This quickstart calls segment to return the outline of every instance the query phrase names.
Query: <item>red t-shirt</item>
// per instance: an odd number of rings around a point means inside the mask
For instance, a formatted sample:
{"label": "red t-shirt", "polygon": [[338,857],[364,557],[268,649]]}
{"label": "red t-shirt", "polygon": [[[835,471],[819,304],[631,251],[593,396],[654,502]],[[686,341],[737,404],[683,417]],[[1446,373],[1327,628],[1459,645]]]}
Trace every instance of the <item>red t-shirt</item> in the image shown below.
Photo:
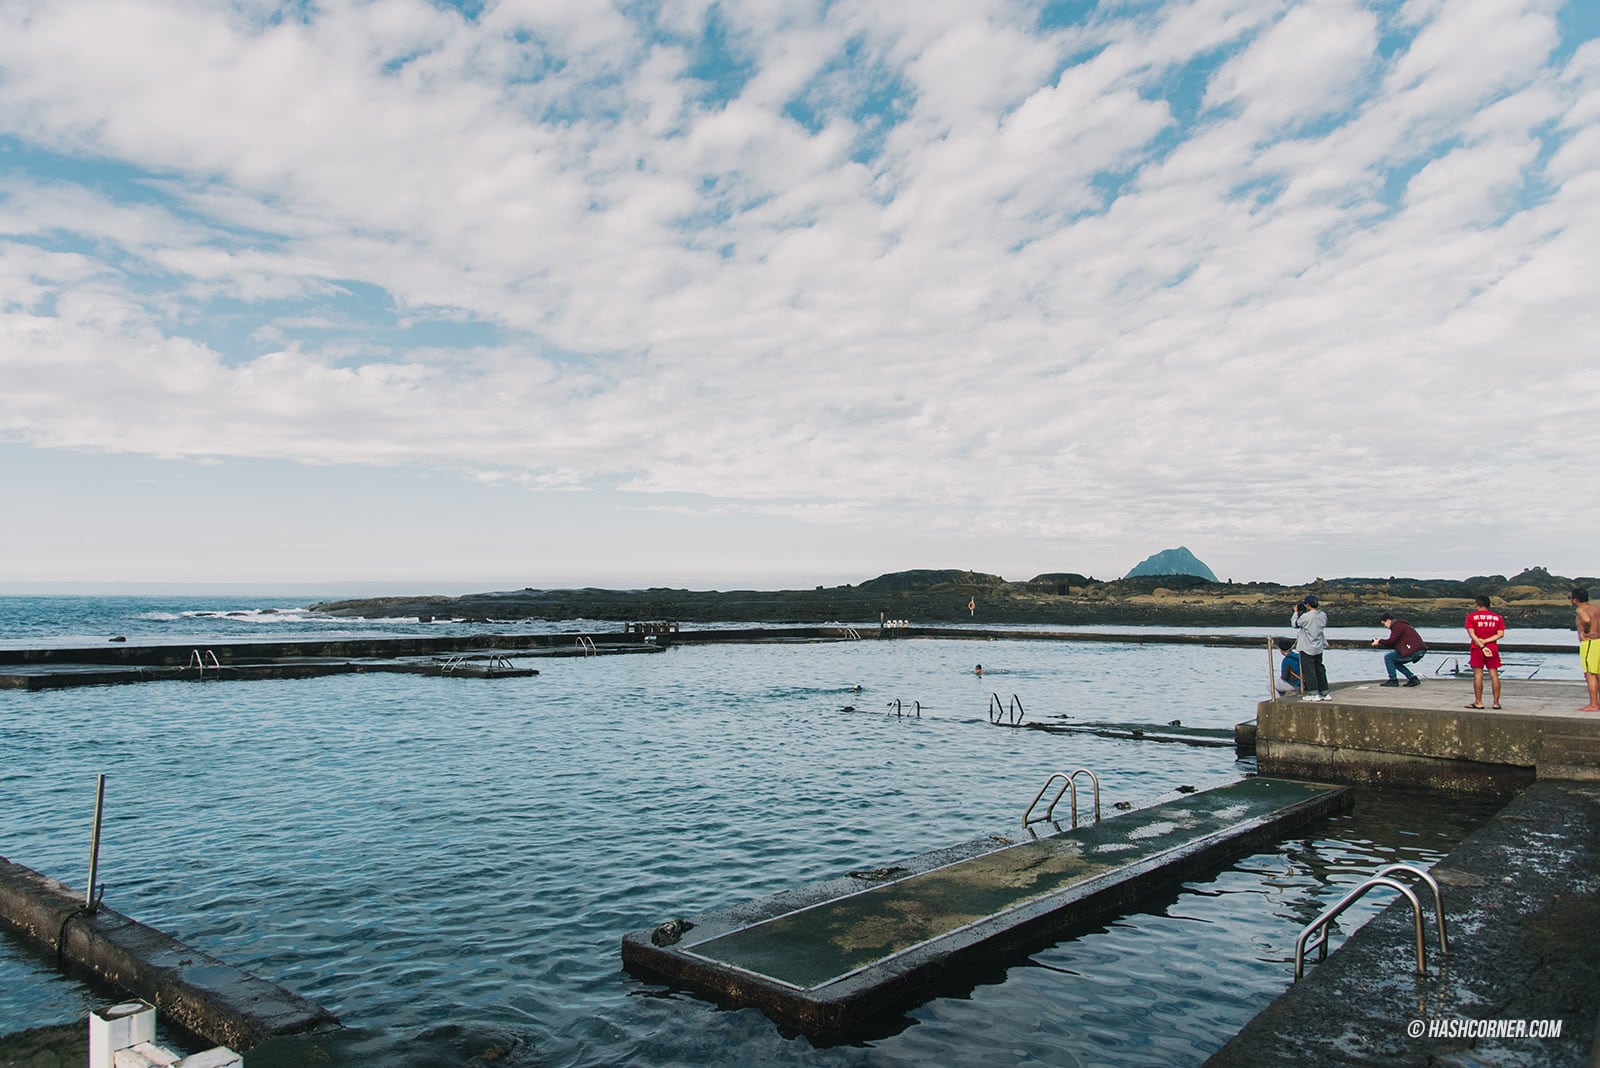
{"label": "red t-shirt", "polygon": [[1491,610],[1480,608],[1467,615],[1465,622],[1465,628],[1476,638],[1482,640],[1505,630],[1505,621],[1501,615]]}

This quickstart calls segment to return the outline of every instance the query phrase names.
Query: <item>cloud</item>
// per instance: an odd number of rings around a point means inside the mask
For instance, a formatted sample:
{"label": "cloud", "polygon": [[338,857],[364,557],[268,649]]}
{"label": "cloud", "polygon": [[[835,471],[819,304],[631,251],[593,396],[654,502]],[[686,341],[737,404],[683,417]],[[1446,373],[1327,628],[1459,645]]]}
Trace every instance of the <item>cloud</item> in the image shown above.
{"label": "cloud", "polygon": [[1554,470],[1575,463],[1585,421],[1580,363],[1592,339],[1593,201],[1600,164],[1600,60],[1591,41],[1557,65],[1559,27],[1546,0],[1487,0],[1378,6],[1343,0],[1105,5],[1068,26],[1043,26],[1033,4],[670,3],[653,12],[609,4],[497,3],[475,17],[419,0],[221,7],[178,0],[10,0],[0,59],[0,437],[40,448],[440,468],[485,485],[607,489],[824,523],[990,534],[1065,546],[1178,529],[1264,550],[1283,528],[1286,498],[1317,501],[1321,532],[1405,539],[1420,513],[1467,526],[1486,486],[1527,532],[1556,519]]}

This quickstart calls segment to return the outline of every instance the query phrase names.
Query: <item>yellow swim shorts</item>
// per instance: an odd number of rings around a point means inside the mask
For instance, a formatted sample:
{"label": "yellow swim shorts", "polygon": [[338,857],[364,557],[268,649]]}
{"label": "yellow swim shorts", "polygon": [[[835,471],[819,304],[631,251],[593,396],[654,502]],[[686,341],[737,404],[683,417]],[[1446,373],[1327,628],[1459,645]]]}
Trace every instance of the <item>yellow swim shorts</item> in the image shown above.
{"label": "yellow swim shorts", "polygon": [[1600,674],[1600,639],[1585,639],[1580,641],[1579,653],[1582,670],[1587,674]]}

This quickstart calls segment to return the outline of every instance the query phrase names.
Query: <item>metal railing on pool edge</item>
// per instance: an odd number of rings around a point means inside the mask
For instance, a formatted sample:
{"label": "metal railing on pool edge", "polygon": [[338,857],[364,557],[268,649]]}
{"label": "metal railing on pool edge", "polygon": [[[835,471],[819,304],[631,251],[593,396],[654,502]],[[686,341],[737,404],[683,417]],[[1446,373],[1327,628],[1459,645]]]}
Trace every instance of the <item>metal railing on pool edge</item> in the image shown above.
{"label": "metal railing on pool edge", "polygon": [[1413,912],[1416,964],[1416,975],[1426,976],[1426,954],[1421,903],[1411,888],[1389,876],[1404,874],[1417,877],[1431,889],[1435,906],[1441,956],[1449,956],[1446,925],[1439,885],[1428,872],[1406,864],[1389,864],[1353,889],[1306,926],[1296,941],[1295,981],[1303,977],[1305,951],[1313,945],[1319,949],[1318,962],[1326,959],[1330,923],[1341,913],[1370,890],[1381,887],[1395,890],[1410,902]]}
{"label": "metal railing on pool edge", "polygon": [[[1079,768],[1069,773],[1055,772],[1050,775],[1025,811],[1022,824],[1025,829],[1035,822],[1052,822],[1054,809],[1064,795],[1070,792],[1071,802],[1071,827],[1076,828],[1078,824],[1077,792],[1076,779],[1080,774],[1089,775],[1093,788],[1093,816],[1095,823],[1101,820],[1100,784],[1097,775],[1087,768]],[[1034,811],[1052,784],[1058,779],[1062,780],[1062,785],[1050,802],[1042,816],[1033,816]]]}
{"label": "metal railing on pool edge", "polygon": [[1009,704],[1002,702],[997,693],[992,693],[988,713],[989,721],[993,724],[998,725],[1017,726],[1021,724],[1024,714],[1023,706],[1018,695],[1012,694]]}
{"label": "metal railing on pool edge", "polygon": [[[1511,670],[1527,670],[1526,679],[1533,679],[1543,666],[1543,661],[1511,659],[1502,656],[1501,673],[1507,673]],[[1452,656],[1442,657],[1435,669],[1435,676],[1447,675],[1458,677],[1471,674],[1472,668],[1461,668],[1461,658]]]}
{"label": "metal railing on pool edge", "polygon": [[195,667],[199,676],[202,680],[206,677],[207,663],[209,657],[209,666],[215,671],[216,676],[220,678],[222,666],[215,652],[210,649],[205,650],[203,655],[200,650],[196,649],[191,651],[191,656],[184,670]]}

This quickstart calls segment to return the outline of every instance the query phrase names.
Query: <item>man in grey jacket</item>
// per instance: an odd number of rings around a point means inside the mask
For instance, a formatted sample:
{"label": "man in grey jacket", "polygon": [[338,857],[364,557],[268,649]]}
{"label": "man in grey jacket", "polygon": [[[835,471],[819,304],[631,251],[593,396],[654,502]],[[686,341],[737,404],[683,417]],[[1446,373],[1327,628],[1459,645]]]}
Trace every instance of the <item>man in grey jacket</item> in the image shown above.
{"label": "man in grey jacket", "polygon": [[1330,699],[1328,680],[1323,662],[1323,654],[1328,647],[1326,635],[1327,615],[1320,607],[1316,595],[1307,595],[1295,608],[1290,621],[1296,632],[1296,649],[1300,655],[1303,701],[1325,701]]}

